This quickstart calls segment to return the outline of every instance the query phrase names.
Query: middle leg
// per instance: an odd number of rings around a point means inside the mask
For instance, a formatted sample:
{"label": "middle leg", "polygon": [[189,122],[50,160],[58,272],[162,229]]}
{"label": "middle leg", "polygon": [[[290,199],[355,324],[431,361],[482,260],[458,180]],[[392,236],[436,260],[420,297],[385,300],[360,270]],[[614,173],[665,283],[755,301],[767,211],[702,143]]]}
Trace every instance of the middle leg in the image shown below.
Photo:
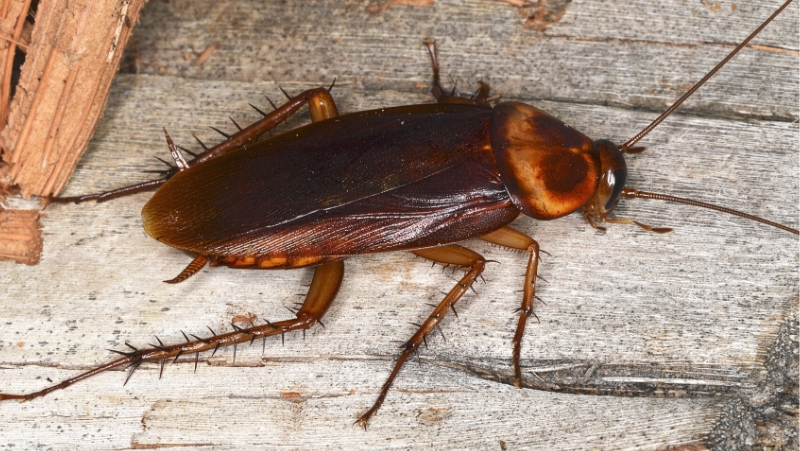
{"label": "middle leg", "polygon": [[485,260],[482,256],[473,251],[458,245],[449,245],[440,247],[413,251],[416,255],[442,264],[458,266],[467,269],[466,273],[450,291],[423,323],[415,334],[406,343],[389,377],[382,387],[379,395],[372,407],[355,422],[365,428],[371,416],[379,410],[385,399],[395,379],[407,358],[418,349],[425,339],[441,321],[446,313],[452,308],[471,286],[484,270]]}
{"label": "middle leg", "polygon": [[519,310],[520,316],[518,324],[513,340],[512,364],[515,376],[514,384],[519,388],[522,383],[522,377],[520,364],[521,352],[521,345],[527,320],[531,316],[538,319],[534,312],[534,302],[540,250],[539,245],[534,239],[510,227],[506,226],[487,235],[482,236],[481,239],[501,246],[524,251],[529,254],[524,284],[522,304]]}

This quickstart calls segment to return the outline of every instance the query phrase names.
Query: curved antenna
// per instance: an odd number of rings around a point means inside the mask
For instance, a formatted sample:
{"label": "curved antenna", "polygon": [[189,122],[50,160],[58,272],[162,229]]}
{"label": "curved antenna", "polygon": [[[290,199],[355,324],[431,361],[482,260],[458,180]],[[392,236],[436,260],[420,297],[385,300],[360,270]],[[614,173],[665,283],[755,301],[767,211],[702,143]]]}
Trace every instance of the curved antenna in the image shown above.
{"label": "curved antenna", "polygon": [[684,204],[700,207],[726,213],[748,219],[778,228],[796,235],[800,234],[798,230],[789,227],[782,224],[767,220],[763,218],[736,210],[708,203],[698,201],[691,199],[687,199],[659,193],[640,191],[634,189],[624,188],[620,197],[631,198],[655,199]]}
{"label": "curved antenna", "polygon": [[777,16],[794,0],[788,0],[776,11],[742,42],[708,73],[665,111],[650,124],[620,147],[621,151],[624,153],[662,122],[667,117],[673,112],[708,80],[756,36]]}

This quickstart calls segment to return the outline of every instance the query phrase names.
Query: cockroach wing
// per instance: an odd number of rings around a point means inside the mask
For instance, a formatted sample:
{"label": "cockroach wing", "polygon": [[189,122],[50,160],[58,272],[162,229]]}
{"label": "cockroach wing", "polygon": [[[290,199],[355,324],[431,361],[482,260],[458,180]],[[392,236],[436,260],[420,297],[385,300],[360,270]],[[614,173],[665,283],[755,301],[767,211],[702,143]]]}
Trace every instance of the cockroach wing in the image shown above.
{"label": "cockroach wing", "polygon": [[328,261],[349,255],[425,248],[459,241],[488,233],[516,219],[520,212],[511,202],[489,151],[474,154],[461,163],[413,183],[373,196],[367,197],[333,209],[312,213],[301,220],[270,228],[266,231],[257,230],[238,237],[215,250],[227,256],[238,256],[241,260],[235,265],[257,264],[261,267],[296,267]]}
{"label": "cockroach wing", "polygon": [[261,252],[253,248],[252,239],[287,227],[300,227],[314,216],[331,215],[353,203],[412,184],[458,165],[477,153],[490,152],[489,134],[491,110],[469,105],[429,104],[373,110],[346,115],[307,125],[208,161],[178,173],[158,190],[142,211],[144,227],[148,234],[168,245],[207,255],[228,256],[234,248],[237,253],[253,255]]}

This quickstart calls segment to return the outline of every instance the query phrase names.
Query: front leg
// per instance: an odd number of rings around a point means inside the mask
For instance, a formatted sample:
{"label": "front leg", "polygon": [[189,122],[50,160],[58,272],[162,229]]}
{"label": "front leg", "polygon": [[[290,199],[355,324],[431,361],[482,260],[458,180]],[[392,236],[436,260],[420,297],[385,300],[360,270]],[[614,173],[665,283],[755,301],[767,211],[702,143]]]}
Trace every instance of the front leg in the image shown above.
{"label": "front leg", "polygon": [[521,350],[521,344],[527,320],[530,316],[537,318],[534,312],[534,302],[540,249],[538,243],[530,237],[510,227],[504,227],[496,231],[481,237],[481,239],[498,245],[514,249],[522,250],[529,253],[529,257],[525,276],[522,303],[520,309],[520,317],[513,341],[512,363],[515,376],[514,384],[520,388],[522,383],[522,375],[520,366]]}

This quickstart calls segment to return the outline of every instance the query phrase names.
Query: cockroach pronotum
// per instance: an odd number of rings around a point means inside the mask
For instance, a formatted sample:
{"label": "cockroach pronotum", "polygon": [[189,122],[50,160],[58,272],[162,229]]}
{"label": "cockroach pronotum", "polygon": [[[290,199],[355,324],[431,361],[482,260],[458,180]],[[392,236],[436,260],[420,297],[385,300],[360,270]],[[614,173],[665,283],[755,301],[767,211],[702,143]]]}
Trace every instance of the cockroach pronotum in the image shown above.
{"label": "cockroach pronotum", "polygon": [[[528,254],[511,360],[514,385],[524,385],[520,359],[527,321],[535,316],[537,276],[541,250],[536,240],[508,226],[521,213],[539,220],[555,219],[579,211],[592,228],[604,231],[600,223],[632,223],[649,232],[665,233],[671,230],[609,215],[621,198],[660,199],[708,208],[743,217],[798,235],[793,228],[735,210],[706,203],[625,187],[627,172],[623,153],[641,153],[640,140],[675,110],[792,1],[788,1],[717,66],[645,129],[620,146],[606,140],[592,140],[544,111],[516,102],[489,103],[489,88],[485,83],[468,99],[442,89],[434,44],[427,42],[433,69],[432,93],[438,103],[389,108],[339,115],[329,88],[316,88],[296,95],[257,122],[189,161],[164,131],[176,167],[159,180],[96,195],[51,199],[55,202],[106,200],[148,189],[159,188],[142,210],[145,232],[162,242],[195,255],[189,266],[166,283],[182,283],[207,265],[265,269],[313,267],[315,273],[304,302],[291,320],[249,325],[233,324],[231,333],[185,334],[184,344],[157,343],[145,349],[116,350],[121,357],[70,379],[29,394],[0,393],[0,400],[32,400],[114,367],[129,366],[128,378],[143,362],[165,363],[189,356],[196,363],[201,352],[216,353],[219,348],[307,330],[321,320],[335,298],[344,277],[344,258],[355,255],[407,250],[429,261],[465,271],[403,347],[374,404],[355,421],[364,428],[381,406],[400,370],[483,273],[487,260],[479,254],[455,243],[474,237]],[[308,104],[313,123],[263,140],[256,140]]]}

